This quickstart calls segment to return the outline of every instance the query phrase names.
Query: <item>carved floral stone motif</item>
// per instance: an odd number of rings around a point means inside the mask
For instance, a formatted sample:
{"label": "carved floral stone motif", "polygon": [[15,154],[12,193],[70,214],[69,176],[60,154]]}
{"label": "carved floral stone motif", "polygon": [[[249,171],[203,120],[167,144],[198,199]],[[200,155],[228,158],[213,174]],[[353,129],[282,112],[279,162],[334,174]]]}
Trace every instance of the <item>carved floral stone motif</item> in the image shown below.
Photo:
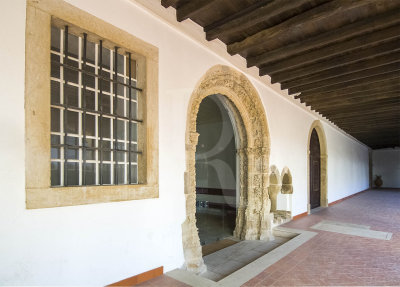
{"label": "carved floral stone motif", "polygon": [[196,129],[196,121],[201,101],[207,96],[219,94],[223,96],[225,103],[232,112],[238,132],[239,142],[238,154],[239,158],[240,188],[239,205],[236,220],[236,226],[234,232],[234,236],[240,239],[263,240],[272,240],[272,227],[273,215],[270,211],[271,203],[268,194],[269,176],[269,156],[270,148],[268,127],[264,109],[257,92],[248,79],[237,71],[227,66],[218,65],[210,69],[202,78],[194,90],[190,99],[187,118],[186,143],[186,161],[185,184],[186,210],[186,219],[182,225],[182,233],[185,262],[184,268],[195,273],[200,273],[206,270],[202,257],[201,247],[196,224],[196,208],[195,204],[196,192],[196,185],[195,154],[198,137]]}

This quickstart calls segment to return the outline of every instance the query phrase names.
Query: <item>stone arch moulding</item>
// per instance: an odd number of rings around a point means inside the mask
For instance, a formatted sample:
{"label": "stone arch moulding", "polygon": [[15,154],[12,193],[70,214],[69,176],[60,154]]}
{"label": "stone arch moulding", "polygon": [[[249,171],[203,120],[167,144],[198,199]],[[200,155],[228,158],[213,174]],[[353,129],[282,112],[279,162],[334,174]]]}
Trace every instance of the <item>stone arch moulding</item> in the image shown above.
{"label": "stone arch moulding", "polygon": [[182,225],[182,237],[185,261],[184,268],[195,273],[200,273],[206,270],[202,257],[202,252],[196,224],[196,208],[195,204],[196,198],[195,153],[199,135],[196,130],[196,121],[200,103],[205,97],[216,94],[224,96],[232,108],[236,127],[237,126],[240,145],[237,151],[239,158],[239,182],[240,194],[234,236],[243,239],[255,239],[267,240],[272,237],[272,224],[273,216],[270,212],[270,202],[268,194],[270,141],[266,115],[258,93],[249,80],[242,74],[230,67],[221,65],[217,65],[209,69],[196,86],[189,100],[185,140],[186,146],[185,196],[186,202],[186,218]]}
{"label": "stone arch moulding", "polygon": [[315,129],[319,138],[320,146],[321,165],[320,166],[320,189],[321,195],[320,200],[320,204],[323,208],[328,206],[328,187],[327,183],[328,179],[327,172],[327,160],[328,160],[326,136],[322,125],[319,120],[315,120],[312,124],[309,131],[307,146],[308,144],[307,155],[307,171],[308,169],[307,178],[308,185],[307,200],[308,212],[309,214],[311,209],[310,204],[310,162],[309,158],[310,154],[310,142],[311,136],[313,129]]}

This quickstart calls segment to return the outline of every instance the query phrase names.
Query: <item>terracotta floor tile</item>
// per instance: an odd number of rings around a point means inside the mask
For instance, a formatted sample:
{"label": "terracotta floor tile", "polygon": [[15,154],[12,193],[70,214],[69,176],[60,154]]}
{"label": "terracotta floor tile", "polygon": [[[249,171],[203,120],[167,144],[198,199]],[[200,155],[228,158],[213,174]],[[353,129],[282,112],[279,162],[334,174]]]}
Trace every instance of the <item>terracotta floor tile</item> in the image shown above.
{"label": "terracotta floor tile", "polygon": [[[255,286],[400,286],[400,190],[370,190],[328,208],[324,209],[319,212],[285,224],[285,227],[315,231],[317,235],[284,258],[271,266],[254,278],[243,285],[248,287]],[[316,230],[309,228],[322,220],[328,220],[369,226],[373,230],[393,233],[392,239],[388,241],[361,237]],[[188,286],[164,275],[137,286]]]}
{"label": "terracotta floor tile", "polygon": [[[279,261],[263,272],[274,271],[285,271],[285,274],[276,279],[272,286],[304,286],[308,285],[323,286],[348,286],[379,285],[400,286],[400,191],[375,190],[366,192],[316,213],[298,220],[287,223],[285,227],[304,229],[314,231],[311,226],[323,220],[337,221],[369,226],[373,230],[393,233],[391,241],[387,241],[358,237],[318,230],[318,235],[297,249],[288,256]],[[290,263],[296,265],[289,270]]]}

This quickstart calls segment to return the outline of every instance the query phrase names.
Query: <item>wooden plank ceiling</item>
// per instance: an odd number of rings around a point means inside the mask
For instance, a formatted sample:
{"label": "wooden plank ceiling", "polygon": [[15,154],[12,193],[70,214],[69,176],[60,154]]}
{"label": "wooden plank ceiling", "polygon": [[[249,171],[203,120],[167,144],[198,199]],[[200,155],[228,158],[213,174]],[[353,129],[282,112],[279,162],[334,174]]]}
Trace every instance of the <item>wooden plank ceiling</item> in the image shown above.
{"label": "wooden plank ceiling", "polygon": [[270,75],[273,84],[279,82],[282,88],[319,113],[362,142],[374,149],[400,146],[400,0],[160,0],[164,7],[172,6],[176,9],[178,22],[189,18],[203,27],[208,40],[219,39],[225,43],[230,54],[239,54],[247,60],[248,67],[257,66],[261,76]]}

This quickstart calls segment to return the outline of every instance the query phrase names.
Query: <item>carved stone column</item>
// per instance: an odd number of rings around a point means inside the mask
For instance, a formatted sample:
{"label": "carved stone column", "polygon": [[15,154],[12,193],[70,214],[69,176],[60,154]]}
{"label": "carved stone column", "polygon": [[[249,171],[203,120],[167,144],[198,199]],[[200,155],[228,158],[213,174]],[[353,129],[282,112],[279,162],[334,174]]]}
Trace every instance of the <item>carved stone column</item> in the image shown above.
{"label": "carved stone column", "polygon": [[321,194],[321,200],[320,202],[321,206],[326,207],[328,207],[328,197],[327,192],[328,188],[327,183],[327,155],[325,154],[321,154],[320,161],[321,159],[321,166],[320,177],[321,183],[320,181],[321,187],[320,186]]}
{"label": "carved stone column", "polygon": [[186,269],[196,273],[201,273],[206,271],[206,266],[204,263],[202,256],[202,251],[198,234],[198,230],[196,224],[196,186],[195,153],[199,134],[192,132],[189,137],[189,142],[186,142],[186,156],[188,160],[187,163],[187,171],[185,174],[185,188],[186,210],[186,220],[182,223],[183,245]]}
{"label": "carved stone column", "polygon": [[255,157],[254,150],[250,148],[246,148],[245,151],[248,159],[247,170],[248,189],[247,198],[247,206],[245,214],[245,224],[241,239],[250,240],[255,240],[259,239],[259,218],[260,208],[257,209],[256,202],[257,192],[260,192],[260,188],[258,186],[259,179],[257,174],[255,171]]}
{"label": "carved stone column", "polygon": [[239,239],[244,238],[243,230],[245,225],[244,220],[245,222],[245,212],[247,208],[248,204],[247,196],[248,192],[247,187],[247,177],[243,176],[247,171],[247,167],[248,163],[247,154],[244,148],[242,148],[236,151],[239,157],[239,171],[240,177],[236,180],[240,180],[240,187],[239,204],[236,217],[236,224],[235,229],[233,235]]}
{"label": "carved stone column", "polygon": [[[262,203],[263,203],[261,212],[260,217],[261,215],[260,240],[265,240],[269,241],[274,239],[272,232],[272,227],[274,215],[271,212],[271,201],[268,193],[269,179],[269,166],[268,162],[269,150],[265,147],[261,147],[258,151],[261,161],[259,165],[261,169],[260,171],[262,175]],[[267,141],[265,138],[263,142]]]}

